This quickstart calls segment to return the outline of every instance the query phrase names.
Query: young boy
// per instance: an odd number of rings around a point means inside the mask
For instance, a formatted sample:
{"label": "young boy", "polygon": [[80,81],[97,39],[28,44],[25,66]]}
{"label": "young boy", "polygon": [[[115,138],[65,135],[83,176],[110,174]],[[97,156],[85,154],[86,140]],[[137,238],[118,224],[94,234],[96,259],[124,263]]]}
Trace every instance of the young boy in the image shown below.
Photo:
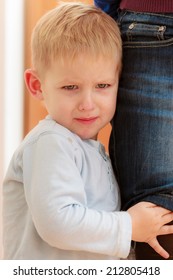
{"label": "young boy", "polygon": [[109,259],[124,258],[128,256],[130,248],[131,240],[147,242],[167,258],[167,253],[159,246],[156,239],[157,235],[173,232],[173,228],[163,225],[173,220],[173,214],[169,211],[155,206],[150,203],[140,203],[125,212],[120,212],[120,196],[118,186],[114,177],[110,161],[102,145],[97,140],[98,133],[113,117],[115,110],[118,83],[121,67],[121,41],[119,31],[114,20],[100,10],[91,5],[67,3],[59,6],[41,18],[34,29],[32,41],[33,68],[26,70],[25,75],[26,86],[31,94],[38,99],[44,101],[49,115],[36,126],[26,137],[15,153],[10,164],[3,186],[4,203],[3,212],[4,250],[4,259]]}

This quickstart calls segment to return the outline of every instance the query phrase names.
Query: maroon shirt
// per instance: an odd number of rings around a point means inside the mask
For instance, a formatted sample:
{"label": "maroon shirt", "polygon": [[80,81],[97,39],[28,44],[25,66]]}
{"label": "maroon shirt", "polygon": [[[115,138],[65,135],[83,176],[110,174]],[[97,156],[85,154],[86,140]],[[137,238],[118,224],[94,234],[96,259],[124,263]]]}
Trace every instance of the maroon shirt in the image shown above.
{"label": "maroon shirt", "polygon": [[144,12],[161,13],[172,13],[173,11],[173,0],[143,0],[145,1],[139,0],[122,0],[120,3],[120,9],[125,9],[140,12]]}

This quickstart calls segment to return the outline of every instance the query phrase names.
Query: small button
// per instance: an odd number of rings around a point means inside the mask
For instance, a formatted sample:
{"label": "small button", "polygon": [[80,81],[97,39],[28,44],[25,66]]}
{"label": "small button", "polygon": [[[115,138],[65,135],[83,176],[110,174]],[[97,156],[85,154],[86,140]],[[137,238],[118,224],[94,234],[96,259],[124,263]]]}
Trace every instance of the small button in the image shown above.
{"label": "small button", "polygon": [[135,23],[131,23],[129,26],[129,28],[130,30],[134,28],[135,27]]}

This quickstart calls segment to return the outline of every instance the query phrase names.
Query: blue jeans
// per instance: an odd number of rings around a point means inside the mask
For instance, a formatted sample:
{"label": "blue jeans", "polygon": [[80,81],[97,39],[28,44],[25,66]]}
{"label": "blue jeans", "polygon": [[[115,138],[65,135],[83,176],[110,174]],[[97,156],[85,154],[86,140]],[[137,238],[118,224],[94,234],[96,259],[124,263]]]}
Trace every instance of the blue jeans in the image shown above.
{"label": "blue jeans", "polygon": [[[120,80],[116,112],[112,124],[112,132],[110,142],[110,154],[115,172],[119,182],[122,198],[122,209],[126,209],[140,201],[148,201],[164,207],[173,210],[173,14],[165,15],[141,13],[135,13],[126,11],[122,11],[119,15],[118,20],[122,35],[123,43],[123,64],[122,75]],[[135,249],[136,259],[162,259],[148,244],[135,242]],[[160,243],[170,254],[170,259],[173,259],[173,234],[158,237]]]}
{"label": "blue jeans", "polygon": [[113,165],[120,187],[122,198],[122,209],[126,209],[140,201],[148,201],[164,207],[173,210],[173,14],[163,14],[135,13],[127,11],[121,11],[118,18],[118,22],[121,30],[123,42],[123,66],[122,75],[120,80],[116,112],[112,124],[112,132],[110,140],[109,150]]}

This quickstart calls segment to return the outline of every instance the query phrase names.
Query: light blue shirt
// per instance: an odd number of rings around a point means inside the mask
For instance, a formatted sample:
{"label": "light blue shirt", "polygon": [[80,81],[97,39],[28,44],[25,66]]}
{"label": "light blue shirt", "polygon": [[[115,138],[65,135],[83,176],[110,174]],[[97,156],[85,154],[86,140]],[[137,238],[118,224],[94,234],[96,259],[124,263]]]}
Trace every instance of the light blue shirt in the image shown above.
{"label": "light blue shirt", "polygon": [[12,159],[4,181],[3,190],[3,228],[4,250],[4,259],[108,259],[125,258],[129,254],[131,241],[131,232],[132,228],[130,215],[126,212],[120,212],[120,197],[118,185],[115,179],[109,157],[105,152],[103,145],[97,141],[91,140],[82,140],[76,135],[65,128],[58,124],[48,116],[47,118],[43,120],[27,135],[20,146],[15,153]]}

